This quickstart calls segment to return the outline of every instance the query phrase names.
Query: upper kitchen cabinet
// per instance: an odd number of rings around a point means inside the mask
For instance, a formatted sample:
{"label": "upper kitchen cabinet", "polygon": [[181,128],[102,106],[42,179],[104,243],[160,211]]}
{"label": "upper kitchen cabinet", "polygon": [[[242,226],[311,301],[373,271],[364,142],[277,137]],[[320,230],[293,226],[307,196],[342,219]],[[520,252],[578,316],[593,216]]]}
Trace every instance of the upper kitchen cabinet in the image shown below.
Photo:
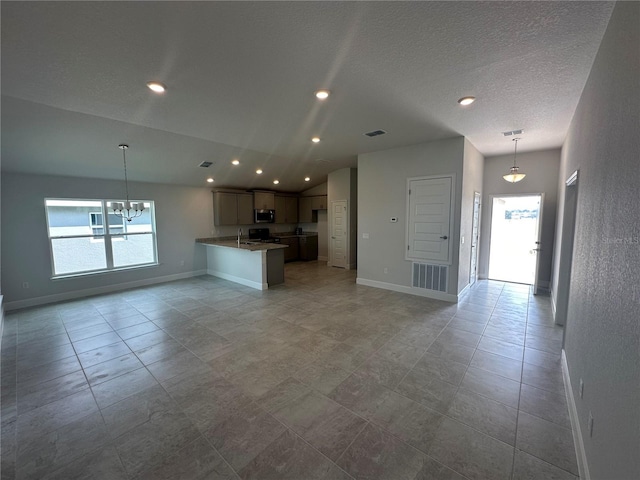
{"label": "upper kitchen cabinet", "polygon": [[280,195],[275,195],[275,224],[287,224],[298,223],[298,201],[297,197]]}
{"label": "upper kitchen cabinet", "polygon": [[254,199],[254,208],[260,210],[272,210],[276,209],[275,202],[275,196],[273,192],[266,192],[254,191],[253,197]]}
{"label": "upper kitchen cabinet", "polygon": [[312,210],[323,210],[327,209],[327,197],[326,195],[322,195],[320,196],[312,196],[311,199],[311,206]]}
{"label": "upper kitchen cabinet", "polygon": [[321,195],[319,196],[314,196],[300,197],[299,202],[299,214],[298,223],[313,223],[317,222],[317,211],[327,209],[327,195]]}
{"label": "upper kitchen cabinet", "polygon": [[254,223],[253,208],[253,198],[252,194],[224,192],[213,192],[214,202],[214,223],[216,226],[231,225],[250,225]]}

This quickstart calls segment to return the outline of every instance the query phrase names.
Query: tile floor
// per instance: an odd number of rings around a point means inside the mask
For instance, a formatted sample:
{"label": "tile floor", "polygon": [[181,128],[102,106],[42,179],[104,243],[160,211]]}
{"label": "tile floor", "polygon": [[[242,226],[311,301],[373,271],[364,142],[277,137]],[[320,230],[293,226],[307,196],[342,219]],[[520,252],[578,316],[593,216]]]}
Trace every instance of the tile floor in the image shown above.
{"label": "tile floor", "polygon": [[332,479],[575,479],[578,474],[560,367],[561,330],[551,322],[549,298],[531,296],[528,287],[483,280],[457,305],[356,285],[354,273],[310,262],[286,265],[286,284],[263,293],[208,276],[9,313],[2,342],[2,479]]}

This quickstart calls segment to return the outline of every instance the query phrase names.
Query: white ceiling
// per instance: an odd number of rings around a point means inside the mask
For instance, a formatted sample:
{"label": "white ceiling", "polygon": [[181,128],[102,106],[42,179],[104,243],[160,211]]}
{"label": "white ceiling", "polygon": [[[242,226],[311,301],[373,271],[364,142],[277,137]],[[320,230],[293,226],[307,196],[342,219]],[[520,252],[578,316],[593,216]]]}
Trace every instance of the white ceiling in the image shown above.
{"label": "white ceiling", "polygon": [[[613,8],[612,2],[77,2],[1,2],[2,26],[2,170],[102,178],[122,178],[120,143],[128,143],[127,163],[132,180],[203,186],[206,176],[215,176],[215,186],[273,188],[272,179],[280,178],[279,190],[296,191],[324,182],[329,171],[357,164],[357,154],[464,135],[486,156],[511,152],[514,144],[500,132],[523,128],[520,152],[561,146]],[[169,89],[161,97],[150,92],[144,84],[151,80],[163,81]],[[478,97],[476,103],[463,109],[455,101],[466,94]],[[326,87],[333,93],[324,103],[315,99],[313,92]],[[389,134],[369,139],[363,132],[384,129]],[[197,166],[204,160],[215,162],[208,170]],[[315,146],[309,139],[317,134],[323,141]],[[234,157],[241,160],[240,167],[229,164]],[[261,177],[254,173],[258,166],[265,171]]]}

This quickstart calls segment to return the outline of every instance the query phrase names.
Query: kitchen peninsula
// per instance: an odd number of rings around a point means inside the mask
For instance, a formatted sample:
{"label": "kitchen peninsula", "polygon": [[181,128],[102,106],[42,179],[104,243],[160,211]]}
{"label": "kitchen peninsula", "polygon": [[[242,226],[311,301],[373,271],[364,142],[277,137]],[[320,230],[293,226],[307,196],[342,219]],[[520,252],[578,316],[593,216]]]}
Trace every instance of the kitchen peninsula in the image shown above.
{"label": "kitchen peninsula", "polygon": [[195,241],[205,246],[207,250],[207,274],[261,290],[265,290],[275,285],[284,283],[284,250],[288,246],[275,243],[269,243],[253,242],[242,239],[239,244],[236,239],[224,238],[200,238]]}

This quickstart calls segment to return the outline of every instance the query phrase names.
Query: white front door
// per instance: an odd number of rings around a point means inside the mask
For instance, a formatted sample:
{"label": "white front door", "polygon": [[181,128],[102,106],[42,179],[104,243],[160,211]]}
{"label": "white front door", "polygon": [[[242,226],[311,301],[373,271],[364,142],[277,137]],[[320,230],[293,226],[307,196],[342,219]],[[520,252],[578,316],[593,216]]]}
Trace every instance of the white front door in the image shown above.
{"label": "white front door", "polygon": [[347,201],[345,200],[331,202],[331,226],[330,259],[332,266],[336,267],[347,268],[348,244],[348,230]]}
{"label": "white front door", "polygon": [[438,263],[450,263],[450,224],[452,177],[442,177],[440,178],[419,179],[409,180],[409,208],[407,258],[412,259],[426,260]]}

